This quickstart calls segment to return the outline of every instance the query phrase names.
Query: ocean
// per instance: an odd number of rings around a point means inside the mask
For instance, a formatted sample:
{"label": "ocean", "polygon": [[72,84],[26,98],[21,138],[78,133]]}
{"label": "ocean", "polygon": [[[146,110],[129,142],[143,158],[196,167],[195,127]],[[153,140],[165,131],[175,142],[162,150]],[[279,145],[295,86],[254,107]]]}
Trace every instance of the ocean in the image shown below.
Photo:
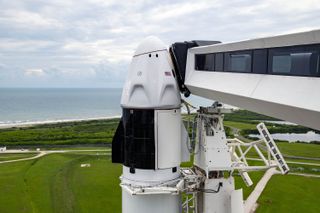
{"label": "ocean", "polygon": [[44,89],[0,89],[0,125],[17,124],[35,122],[45,122],[71,120],[86,119],[116,116],[121,115],[120,100],[122,89]]}
{"label": "ocean", "polygon": [[[16,88],[12,89],[6,88],[0,88],[0,126],[10,126],[33,123],[47,123],[60,121],[81,120],[114,117],[119,117],[121,114],[120,101],[122,89],[109,88],[71,89],[59,89],[55,88],[45,89],[41,88],[34,89]],[[209,105],[213,102],[206,99],[193,96],[187,100],[196,106],[201,105]]]}

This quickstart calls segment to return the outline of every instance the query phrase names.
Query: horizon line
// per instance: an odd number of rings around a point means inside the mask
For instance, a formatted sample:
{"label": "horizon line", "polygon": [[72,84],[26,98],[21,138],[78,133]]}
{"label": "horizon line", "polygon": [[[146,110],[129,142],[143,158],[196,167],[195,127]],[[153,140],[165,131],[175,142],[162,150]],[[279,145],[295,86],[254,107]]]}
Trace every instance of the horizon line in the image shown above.
{"label": "horizon line", "polygon": [[122,89],[122,87],[0,87],[0,89]]}

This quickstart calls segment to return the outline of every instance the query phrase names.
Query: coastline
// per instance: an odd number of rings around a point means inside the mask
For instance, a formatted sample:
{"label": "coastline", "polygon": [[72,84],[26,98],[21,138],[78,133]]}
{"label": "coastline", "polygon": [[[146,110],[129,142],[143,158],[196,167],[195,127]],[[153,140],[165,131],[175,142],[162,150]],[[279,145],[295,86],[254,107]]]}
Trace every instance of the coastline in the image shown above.
{"label": "coastline", "polygon": [[0,129],[6,129],[18,127],[28,127],[45,124],[56,124],[60,123],[79,122],[87,121],[102,120],[108,120],[117,118],[121,118],[121,115],[115,115],[115,116],[97,117],[91,118],[73,119],[63,119],[55,120],[37,121],[18,122],[16,123],[0,123]]}

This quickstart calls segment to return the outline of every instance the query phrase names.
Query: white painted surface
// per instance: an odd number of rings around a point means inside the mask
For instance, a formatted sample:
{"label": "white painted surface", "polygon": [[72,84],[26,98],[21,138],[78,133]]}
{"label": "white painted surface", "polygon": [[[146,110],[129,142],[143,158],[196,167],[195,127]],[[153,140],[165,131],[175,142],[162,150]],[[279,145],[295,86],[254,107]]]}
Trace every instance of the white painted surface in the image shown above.
{"label": "white painted surface", "polygon": [[205,171],[207,171],[230,170],[231,166],[231,157],[227,143],[227,141],[224,129],[222,122],[222,118],[219,116],[214,116],[211,118],[215,118],[219,121],[215,127],[211,126],[213,133],[212,137],[206,134],[204,119],[198,119],[198,125],[197,132],[198,138],[201,138],[196,145],[196,150],[194,156],[194,164]]}
{"label": "white painted surface", "polygon": [[[253,111],[271,116],[316,129],[320,129],[320,92],[320,78],[270,75],[253,74],[222,72],[209,72],[195,71],[192,69],[188,69],[187,77],[185,82],[192,94],[211,99]],[[187,66],[193,66],[191,64]]]}
{"label": "white painted surface", "polygon": [[216,72],[194,71],[195,64],[194,55],[201,53],[209,53],[238,50],[266,48],[272,47],[296,45],[320,43],[320,30],[314,31],[266,38],[223,44],[219,44],[193,48],[189,49],[187,60],[185,84],[192,94],[218,101],[263,114],[271,116],[309,127],[320,130],[320,77],[303,77],[291,76],[269,75],[248,73]]}
{"label": "white painted surface", "polygon": [[223,178],[217,179],[206,179],[205,184],[205,189],[214,189],[214,190],[218,189],[218,186],[221,181],[223,185],[218,193],[202,193],[203,195],[203,211],[200,213],[230,213],[231,211],[231,195],[234,190],[234,182],[233,177],[231,177],[227,179]]}
{"label": "white painted surface", "polygon": [[181,212],[181,199],[180,195],[166,195],[158,194],[152,195],[130,195],[126,190],[122,189],[122,213],[177,213]]}
{"label": "white painted surface", "polygon": [[180,108],[180,96],[177,84],[172,72],[173,68],[171,59],[166,48],[159,50],[159,47],[165,46],[162,42],[156,39],[147,39],[141,43],[137,50],[139,54],[133,57],[127,76],[127,78],[123,90],[121,100],[121,106],[125,108],[146,108],[165,109]]}
{"label": "white painted surface", "polygon": [[177,168],[177,172],[173,173],[171,168],[169,169],[153,170],[139,169],[135,169],[135,173],[134,174],[130,173],[130,168],[125,166],[123,166],[122,182],[126,184],[145,186],[152,186],[160,184],[167,181],[172,180],[179,178],[180,175],[178,171],[179,171],[179,167]]}
{"label": "white painted surface", "polygon": [[177,167],[180,165],[181,159],[181,118],[180,109],[174,109],[172,110],[156,110],[155,112],[157,128],[157,138],[156,143],[157,149],[156,147],[157,153],[157,165],[158,169],[161,169]]}
{"label": "white painted surface", "polygon": [[278,167],[282,173],[283,174],[284,174],[288,173],[290,169],[289,168],[281,153],[273,139],[271,135],[266,127],[264,123],[261,123],[257,125],[257,128],[259,132],[266,144],[266,146],[270,152],[276,162],[277,162],[278,166]]}
{"label": "white painted surface", "polygon": [[[161,186],[165,182],[179,181],[179,167],[181,160],[181,121],[180,108],[181,100],[177,84],[172,72],[173,68],[172,62],[166,47],[163,42],[154,37],[147,37],[138,47],[132,60],[122,94],[121,101],[121,107],[125,108],[142,109],[155,109],[155,158],[156,166],[155,170],[151,170],[135,169],[135,173],[131,173],[128,167],[123,166],[123,174],[121,178],[122,190],[122,212],[125,213],[175,213],[180,212],[181,204],[181,200],[180,195],[163,194],[163,192],[155,192],[151,195],[132,195],[126,190],[126,186],[134,187],[138,187],[152,186],[156,188]],[[172,167],[177,167],[177,171],[173,172]]]}
{"label": "white painted surface", "polygon": [[243,194],[242,189],[238,189],[240,190],[236,190],[232,191],[231,196],[231,213],[244,213],[243,196]]}
{"label": "white painted surface", "polygon": [[303,32],[291,34],[274,36],[270,37],[253,39],[243,41],[228,43],[223,43],[212,45],[194,48],[190,49],[190,52],[195,53],[207,53],[208,51],[213,52],[218,52],[231,51],[251,49],[269,48],[281,46],[289,46],[298,45],[311,44],[315,44],[319,43],[320,39],[320,30],[312,30],[314,31]]}
{"label": "white painted surface", "polygon": [[134,58],[135,57],[138,55],[145,54],[151,52],[159,51],[163,50],[167,50],[167,48],[165,44],[158,38],[154,36],[150,36],[146,38],[138,45],[138,46],[134,54]]}

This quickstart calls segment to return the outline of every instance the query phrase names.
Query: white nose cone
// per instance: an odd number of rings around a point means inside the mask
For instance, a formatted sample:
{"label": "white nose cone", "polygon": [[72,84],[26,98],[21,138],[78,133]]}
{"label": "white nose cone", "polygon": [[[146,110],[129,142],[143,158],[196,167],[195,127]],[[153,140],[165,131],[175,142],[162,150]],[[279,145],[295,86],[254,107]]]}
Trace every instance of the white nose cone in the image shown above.
{"label": "white nose cone", "polygon": [[154,36],[150,36],[146,38],[142,41],[142,42],[137,48],[134,54],[134,56],[135,56],[148,53],[157,51],[166,50],[167,48],[165,44],[158,38]]}
{"label": "white nose cone", "polygon": [[173,74],[173,68],[170,56],[165,44],[160,40],[153,36],[152,36],[145,39],[138,47],[132,60],[124,87],[121,100],[121,105],[123,108],[142,109],[175,109],[180,108],[180,102],[181,104],[180,96],[177,84]]}

